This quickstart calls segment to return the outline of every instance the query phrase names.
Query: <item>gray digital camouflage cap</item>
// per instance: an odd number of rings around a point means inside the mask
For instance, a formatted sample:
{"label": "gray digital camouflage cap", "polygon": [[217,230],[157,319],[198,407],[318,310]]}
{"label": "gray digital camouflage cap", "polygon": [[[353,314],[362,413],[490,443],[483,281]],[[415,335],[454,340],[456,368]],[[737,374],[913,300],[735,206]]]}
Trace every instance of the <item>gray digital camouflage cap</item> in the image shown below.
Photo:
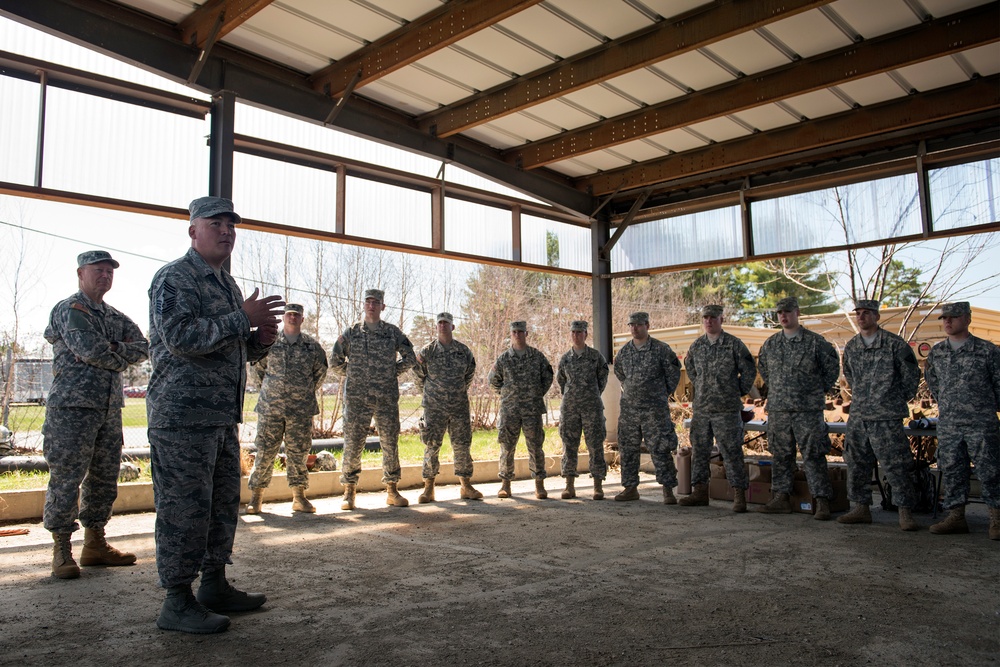
{"label": "gray digital camouflage cap", "polygon": [[284,311],[285,313],[294,312],[304,316],[304,309],[303,305],[299,304],[290,303],[286,303]]}
{"label": "gray digital camouflage cap", "polygon": [[384,302],[384,291],[376,289],[369,289],[365,291],[364,296],[365,300],[374,299],[380,302]]}
{"label": "gray digital camouflage cap", "polygon": [[880,308],[880,302],[877,300],[865,299],[855,300],[855,306],[854,311],[863,310],[869,310],[874,312],[878,312]]}
{"label": "gray digital camouflage cap", "polygon": [[439,323],[445,321],[453,324],[454,320],[453,315],[448,312],[442,312],[437,315],[436,321]]}
{"label": "gray digital camouflage cap", "polygon": [[236,224],[240,224],[242,221],[241,217],[234,211],[234,203],[229,199],[219,197],[207,196],[195,199],[189,205],[190,220],[192,223],[199,218],[210,218],[223,214],[227,214],[231,216]]}
{"label": "gray digital camouflage cap", "polygon": [[526,321],[512,321],[510,324],[510,331],[518,331],[527,332],[527,326]]}
{"label": "gray digital camouflage cap", "polygon": [[119,269],[120,263],[114,260],[109,252],[101,250],[90,250],[82,253],[77,256],[78,268],[87,265],[108,261],[115,269]]}
{"label": "gray digital camouflage cap", "polygon": [[775,310],[778,312],[788,312],[799,309],[799,304],[796,297],[785,297],[777,302]]}
{"label": "gray digital camouflage cap", "polygon": [[632,313],[629,317],[628,324],[649,324],[649,316],[648,312],[640,311]]}
{"label": "gray digital camouflage cap", "polygon": [[701,312],[701,317],[721,317],[723,313],[723,306],[719,305],[711,304],[702,307]]}
{"label": "gray digital camouflage cap", "polygon": [[938,319],[949,317],[971,316],[971,307],[969,302],[954,302],[941,305],[941,314]]}
{"label": "gray digital camouflage cap", "polygon": [[571,332],[580,332],[578,331],[587,332],[588,330],[588,325],[587,321],[580,320],[576,320],[571,322],[570,328]]}

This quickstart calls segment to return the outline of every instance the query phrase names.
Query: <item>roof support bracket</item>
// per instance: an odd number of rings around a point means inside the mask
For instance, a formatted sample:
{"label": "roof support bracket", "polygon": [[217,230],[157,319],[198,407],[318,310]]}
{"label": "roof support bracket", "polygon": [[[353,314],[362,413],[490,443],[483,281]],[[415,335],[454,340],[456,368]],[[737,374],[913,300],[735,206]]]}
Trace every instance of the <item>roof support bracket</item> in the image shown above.
{"label": "roof support bracket", "polygon": [[362,70],[358,69],[348,84],[343,94],[333,107],[324,121],[324,126],[332,125],[352,94],[362,75]]}
{"label": "roof support bracket", "polygon": [[610,261],[610,253],[624,232],[631,223],[652,191],[647,189],[639,194],[628,213],[619,225],[610,239],[600,251],[600,258],[604,261]]}
{"label": "roof support bracket", "polygon": [[188,85],[194,83],[198,78],[207,61],[211,50],[218,38],[225,19],[225,9],[223,8],[219,13],[207,40],[201,50],[198,58],[187,80]]}

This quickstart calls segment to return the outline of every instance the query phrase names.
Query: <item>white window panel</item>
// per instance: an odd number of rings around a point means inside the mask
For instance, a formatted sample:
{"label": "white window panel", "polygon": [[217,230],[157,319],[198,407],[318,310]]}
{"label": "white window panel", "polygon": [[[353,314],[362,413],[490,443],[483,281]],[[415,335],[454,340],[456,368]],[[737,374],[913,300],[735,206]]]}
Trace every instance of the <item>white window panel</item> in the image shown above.
{"label": "white window panel", "polygon": [[283,43],[270,33],[242,26],[227,35],[222,41],[304,72],[311,73],[323,68],[330,64],[330,57],[324,55],[298,48],[293,45]]}
{"label": "white window panel", "polygon": [[950,57],[944,57],[901,68],[897,71],[919,91],[927,91],[965,81],[969,79],[956,62]]}
{"label": "white window panel", "polygon": [[810,119],[814,119],[848,110],[850,107],[842,100],[827,89],[824,89],[789,98],[785,100],[793,109]]}
{"label": "white window panel", "polygon": [[983,76],[987,76],[1000,73],[1000,42],[993,43],[965,51],[961,53],[978,73]]}
{"label": "white window panel", "polygon": [[365,86],[356,92],[362,96],[382,103],[408,114],[416,115],[438,109],[438,105],[430,101],[422,99],[408,91],[388,86],[380,80]]}
{"label": "white window panel", "polygon": [[612,79],[607,82],[627,94],[648,104],[652,104],[681,96],[685,93],[645,68],[643,68]]}
{"label": "white window panel", "polygon": [[941,17],[980,5],[987,4],[988,0],[921,0],[922,5],[930,12],[933,17]]}
{"label": "white window panel", "polygon": [[883,73],[871,76],[858,80],[841,84],[838,87],[852,99],[864,106],[880,103],[888,100],[906,96],[907,92],[894,82],[888,75]]}
{"label": "white window panel", "polygon": [[690,125],[691,129],[717,142],[721,142],[749,135],[751,132],[737,123],[726,117],[720,117]]}
{"label": "white window panel", "polygon": [[803,58],[809,57],[851,45],[852,41],[826,18],[819,10],[809,10],[767,25],[767,29],[782,42]]}
{"label": "white window panel", "polygon": [[665,151],[643,140],[635,140],[613,146],[615,151],[633,160],[640,162],[664,157],[669,154]]}
{"label": "white window panel", "polygon": [[587,2],[581,2],[577,0],[547,0],[549,4],[559,9],[609,38],[614,39],[631,33],[650,25],[651,21],[642,14],[629,5],[621,1]]}
{"label": "white window panel", "polygon": [[[296,11],[315,18],[320,22],[341,28],[368,41],[374,41],[399,28],[400,24],[386,17],[349,0],[295,0],[294,3],[286,3],[293,6]],[[279,6],[276,2],[273,6]]]}
{"label": "white window panel", "polygon": [[507,75],[455,50],[446,48],[435,52],[419,60],[420,64],[478,90],[486,90],[509,80]]}
{"label": "white window panel", "polygon": [[529,141],[534,141],[554,135],[558,133],[548,126],[532,119],[520,113],[513,113],[491,121],[490,124],[499,129],[505,131]]}
{"label": "white window panel", "polygon": [[787,64],[789,60],[777,49],[755,32],[751,31],[721,41],[713,44],[708,47],[711,51],[745,74],[750,75]]}
{"label": "white window panel", "polygon": [[712,0],[643,0],[643,4],[657,12],[661,16],[668,19],[706,5],[715,4]]}
{"label": "white window panel", "polygon": [[595,85],[568,94],[563,97],[606,118],[610,118],[636,110],[640,107],[622,96],[600,85]]}
{"label": "white window panel", "polygon": [[563,129],[572,129],[598,121],[599,119],[584,113],[573,107],[564,103],[557,98],[531,107],[527,111],[532,115],[538,117]]}
{"label": "white window panel", "polygon": [[416,93],[421,97],[430,99],[442,105],[446,105],[461,99],[469,95],[469,91],[463,88],[415,67],[408,66],[388,74],[381,79],[402,89]]}
{"label": "white window panel", "polygon": [[547,168],[569,177],[574,178],[585,176],[595,173],[596,170],[576,160],[565,160],[547,165]]}
{"label": "white window panel", "polygon": [[405,19],[411,21],[441,6],[440,0],[368,0],[369,3],[387,11],[391,14]]}
{"label": "white window panel", "polygon": [[263,9],[227,36],[227,40],[247,29],[279,37],[288,44],[282,48],[299,48],[335,60],[341,59],[360,48],[362,44],[330,30],[272,5]]}
{"label": "white window panel", "polygon": [[767,104],[749,109],[733,114],[737,118],[762,131],[766,131],[780,127],[786,127],[799,121],[775,104]]}
{"label": "white window panel", "polygon": [[490,124],[484,124],[469,129],[461,133],[462,135],[481,142],[493,148],[500,149],[505,149],[523,145],[524,141],[519,138],[513,137],[507,133],[499,131],[495,128],[490,127]]}
{"label": "white window panel", "polygon": [[909,9],[903,0],[839,0],[830,6],[861,35],[868,39],[906,28],[920,23],[920,19]]}
{"label": "white window panel", "polygon": [[693,51],[656,63],[653,67],[661,71],[694,90],[701,90],[735,79],[730,73],[697,51]]}
{"label": "white window panel", "polygon": [[605,171],[619,168],[627,166],[632,163],[622,158],[607,151],[602,150],[589,153],[580,158],[584,160],[586,164],[591,165],[600,170]]}
{"label": "white window panel", "polygon": [[533,6],[501,21],[500,25],[507,29],[550,52],[565,58],[599,45],[601,42],[552,13],[541,7]]}
{"label": "white window panel", "polygon": [[681,129],[676,129],[654,135],[648,138],[658,144],[676,152],[680,152],[703,147],[707,144],[691,134]]}
{"label": "white window panel", "polygon": [[552,62],[549,58],[505,35],[496,30],[490,29],[484,29],[456,43],[463,48],[505,69],[520,75],[533,71]]}

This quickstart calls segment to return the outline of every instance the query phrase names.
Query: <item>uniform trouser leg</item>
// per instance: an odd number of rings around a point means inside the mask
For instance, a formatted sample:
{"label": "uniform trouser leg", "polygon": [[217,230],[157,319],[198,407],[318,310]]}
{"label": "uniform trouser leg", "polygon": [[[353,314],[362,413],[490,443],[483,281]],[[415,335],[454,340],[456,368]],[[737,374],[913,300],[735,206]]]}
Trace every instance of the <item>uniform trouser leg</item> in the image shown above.
{"label": "uniform trouser leg", "polygon": [[523,416],[521,423],[526,442],[529,459],[529,468],[532,478],[539,479],[545,479],[547,475],[545,463],[545,456],[543,448],[545,437],[542,414],[532,414]]}
{"label": "uniform trouser leg", "polygon": [[657,482],[669,489],[673,489],[677,484],[677,473],[672,453],[678,448],[678,441],[673,423],[670,418],[669,408],[661,410],[654,409],[646,411],[642,414],[643,430],[643,435],[654,465]]}
{"label": "uniform trouser leg", "polygon": [[810,491],[814,497],[832,498],[832,487],[825,458],[830,446],[822,411],[813,412],[775,412],[769,414],[768,425],[768,447],[774,457],[772,476],[772,492],[791,494],[793,489],[793,475],[795,468],[796,443],[802,453],[805,472]]}
{"label": "uniform trouser leg", "polygon": [[452,414],[449,420],[448,427],[454,458],[454,469],[457,477],[471,477],[473,473],[473,463],[471,455],[472,434],[471,425],[471,416],[467,405],[464,410],[459,410],[457,414]]}
{"label": "uniform trouser leg", "polygon": [[248,486],[252,489],[263,489],[269,487],[273,473],[273,466],[286,432],[286,421],[282,415],[259,414],[257,433],[255,439],[256,450],[253,470],[249,478]]}
{"label": "uniform trouser leg", "polygon": [[846,432],[844,457],[848,467],[848,496],[851,502],[870,506],[872,502],[871,482],[873,470],[877,461],[885,473],[893,491],[893,501],[898,507],[911,508],[916,505],[916,494],[911,476],[914,464],[913,457],[903,430],[902,420],[873,420],[849,419]]}
{"label": "uniform trouser leg", "polygon": [[381,399],[377,403],[374,414],[382,453],[383,483],[395,483],[399,481],[401,476],[401,468],[398,456],[398,440],[400,429],[398,403],[398,395]]}
{"label": "uniform trouser leg", "polygon": [[950,425],[938,423],[938,447],[936,456],[942,475],[942,485],[944,490],[943,505],[947,510],[962,507],[967,502],[970,488],[970,462],[974,462],[981,487],[981,497],[990,509],[1000,508],[1000,433],[996,426],[971,427]]}
{"label": "uniform trouser leg", "polygon": [[101,528],[109,521],[117,494],[117,481],[121,463],[122,440],[121,408],[106,410],[50,407],[47,411],[43,432],[43,452],[49,467],[50,476],[43,513],[43,522],[46,529],[54,533],[68,533],[76,530],[78,517],[86,527]]}
{"label": "uniform trouser leg", "polygon": [[363,396],[344,399],[344,449],[341,480],[341,484],[356,484],[361,470],[361,453],[364,448],[374,412],[374,404],[370,402]]}
{"label": "uniform trouser leg", "polygon": [[578,455],[583,427],[582,415],[578,409],[564,409],[561,413],[560,418],[559,433],[562,444],[561,475],[565,477],[578,477]]}
{"label": "uniform trouser leg", "polygon": [[285,418],[286,429],[284,438],[286,461],[287,485],[292,488],[298,487],[309,488],[308,460],[312,445],[312,415],[296,415]]}
{"label": "uniform trouser leg", "polygon": [[500,447],[500,455],[498,463],[499,472],[498,477],[503,480],[512,480],[514,476],[514,461],[516,446],[520,435],[522,424],[521,416],[516,413],[508,413],[501,411],[498,428],[498,443]]}
{"label": "uniform trouser leg", "polygon": [[422,470],[422,476],[426,479],[437,477],[440,469],[439,453],[449,421],[447,413],[443,411],[434,411],[425,409],[419,423],[421,440],[424,446],[424,454]]}
{"label": "uniform trouser leg", "polygon": [[607,467],[604,455],[604,444],[607,435],[605,418],[602,408],[599,414],[595,414],[583,421],[583,427],[589,459],[589,471],[594,480],[605,480],[607,472]]}
{"label": "uniform trouser leg", "polygon": [[738,412],[694,414],[691,424],[690,435],[692,446],[692,484],[706,484],[710,477],[710,458],[713,439],[718,446],[726,469],[727,480],[732,487],[746,489],[749,485],[744,464],[743,449],[743,430],[742,421]]}
{"label": "uniform trouser leg", "polygon": [[240,478],[239,447],[237,425],[198,429],[149,429],[156,518],[155,530],[157,567],[161,586],[167,588],[191,583],[197,578],[199,570],[206,572],[214,571],[230,563],[239,510]]}
{"label": "uniform trouser leg", "polygon": [[621,410],[618,425],[618,443],[620,460],[621,480],[622,487],[628,487],[639,486],[639,477],[640,449],[643,436],[643,430],[638,411],[624,404]]}

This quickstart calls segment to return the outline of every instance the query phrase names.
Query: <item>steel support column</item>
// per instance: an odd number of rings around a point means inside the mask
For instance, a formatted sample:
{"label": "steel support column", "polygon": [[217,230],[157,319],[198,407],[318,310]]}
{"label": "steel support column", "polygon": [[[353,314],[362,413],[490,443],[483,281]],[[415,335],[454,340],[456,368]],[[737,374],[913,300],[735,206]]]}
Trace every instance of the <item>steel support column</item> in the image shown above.
{"label": "steel support column", "polygon": [[[213,95],[210,120],[211,132],[209,140],[210,152],[209,195],[231,199],[233,195],[233,170],[235,138],[235,108],[236,96],[233,92],[222,90]],[[226,271],[231,271],[231,258],[226,258],[223,267]]]}
{"label": "steel support column", "polygon": [[601,259],[602,250],[610,237],[610,221],[607,214],[602,214],[591,224],[592,238],[592,278],[593,336],[592,345],[610,361],[612,360],[613,346],[613,330],[611,290],[611,267],[610,260]]}

